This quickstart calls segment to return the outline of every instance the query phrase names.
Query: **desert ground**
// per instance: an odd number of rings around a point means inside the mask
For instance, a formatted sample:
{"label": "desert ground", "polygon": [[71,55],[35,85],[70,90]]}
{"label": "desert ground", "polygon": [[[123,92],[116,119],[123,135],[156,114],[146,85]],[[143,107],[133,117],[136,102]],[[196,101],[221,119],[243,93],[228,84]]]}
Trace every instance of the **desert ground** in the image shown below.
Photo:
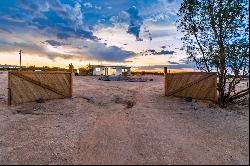
{"label": "desert ground", "polygon": [[182,98],[168,97],[163,96],[163,76],[146,76],[155,80],[146,82],[102,81],[93,76],[82,76],[74,77],[73,98],[52,100],[41,103],[33,102],[11,107],[7,106],[7,72],[0,72],[0,164],[233,164],[249,164],[249,105],[232,105],[223,110],[213,103],[199,101],[187,102]]}

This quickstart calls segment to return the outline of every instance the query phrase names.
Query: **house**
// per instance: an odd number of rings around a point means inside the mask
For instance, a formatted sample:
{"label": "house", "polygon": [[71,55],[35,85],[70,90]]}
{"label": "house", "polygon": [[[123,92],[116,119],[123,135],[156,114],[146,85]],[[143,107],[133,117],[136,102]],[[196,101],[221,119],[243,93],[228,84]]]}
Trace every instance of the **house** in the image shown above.
{"label": "house", "polygon": [[92,65],[92,69],[93,75],[113,75],[117,76],[122,75],[130,75],[131,73],[131,67],[121,66],[112,66],[96,65]]}
{"label": "house", "polygon": [[[2,65],[0,63],[0,70],[13,70],[20,69],[20,66],[14,65],[6,65],[8,64]],[[21,66],[22,68],[26,68],[26,66]]]}

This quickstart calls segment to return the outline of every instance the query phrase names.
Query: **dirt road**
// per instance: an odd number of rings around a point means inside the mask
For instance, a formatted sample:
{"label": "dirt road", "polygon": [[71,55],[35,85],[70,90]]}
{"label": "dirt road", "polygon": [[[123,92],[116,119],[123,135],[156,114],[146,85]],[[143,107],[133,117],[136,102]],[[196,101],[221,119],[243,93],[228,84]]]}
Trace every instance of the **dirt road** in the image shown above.
{"label": "dirt road", "polygon": [[100,81],[95,77],[74,77],[74,97],[70,99],[51,100],[44,103],[28,103],[23,105],[10,107],[7,106],[7,74],[0,74],[0,164],[249,164],[249,119],[248,106],[243,107],[235,106],[231,109],[223,110],[214,105],[200,102],[185,102],[183,99],[163,96],[163,78],[159,76],[149,76],[155,79],[151,82],[110,82]]}

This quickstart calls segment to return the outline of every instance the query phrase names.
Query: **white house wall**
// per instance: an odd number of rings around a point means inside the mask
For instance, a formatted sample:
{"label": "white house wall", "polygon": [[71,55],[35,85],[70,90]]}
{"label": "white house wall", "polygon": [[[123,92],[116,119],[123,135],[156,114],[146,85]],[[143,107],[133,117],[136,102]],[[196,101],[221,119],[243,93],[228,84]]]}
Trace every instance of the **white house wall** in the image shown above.
{"label": "white house wall", "polygon": [[116,71],[116,73],[114,74],[118,75],[122,75],[122,68],[117,68]]}
{"label": "white house wall", "polygon": [[[116,76],[124,74],[122,73],[123,69],[119,67],[120,68],[115,68],[114,70],[114,67],[97,67],[93,67],[93,75],[105,75],[105,68],[106,68],[107,71],[108,69],[108,75],[116,75]],[[130,75],[130,69],[126,69],[128,70],[127,74]]]}
{"label": "white house wall", "polygon": [[[93,75],[105,75],[105,72],[104,67],[93,67]],[[100,69],[100,71],[97,71],[97,69]]]}

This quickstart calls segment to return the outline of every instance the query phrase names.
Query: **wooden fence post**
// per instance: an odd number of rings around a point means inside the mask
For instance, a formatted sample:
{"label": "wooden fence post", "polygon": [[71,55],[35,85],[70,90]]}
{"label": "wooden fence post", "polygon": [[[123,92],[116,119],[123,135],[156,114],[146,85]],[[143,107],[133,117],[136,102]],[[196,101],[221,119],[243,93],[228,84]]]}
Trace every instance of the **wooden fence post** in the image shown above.
{"label": "wooden fence post", "polygon": [[12,73],[8,72],[8,104],[10,107],[11,103],[11,93],[10,80],[10,74]]}
{"label": "wooden fence post", "polygon": [[74,96],[73,95],[73,73],[70,73],[70,97]]}
{"label": "wooden fence post", "polygon": [[167,91],[167,67],[164,67],[164,94],[166,97]]}

